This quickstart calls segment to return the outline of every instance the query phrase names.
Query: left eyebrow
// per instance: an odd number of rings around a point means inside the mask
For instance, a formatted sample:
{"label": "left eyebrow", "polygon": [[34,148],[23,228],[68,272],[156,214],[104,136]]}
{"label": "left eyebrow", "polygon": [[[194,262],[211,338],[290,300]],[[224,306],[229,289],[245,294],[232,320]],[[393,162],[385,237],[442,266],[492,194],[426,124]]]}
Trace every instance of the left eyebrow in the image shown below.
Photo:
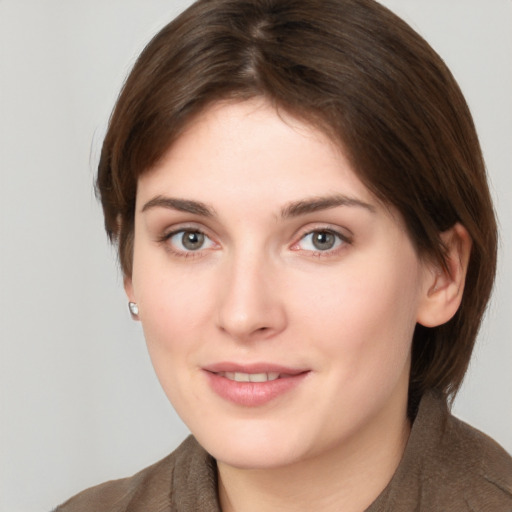
{"label": "left eyebrow", "polygon": [[335,208],[340,206],[357,207],[363,208],[372,213],[376,213],[376,208],[372,205],[355,198],[343,195],[332,195],[334,196],[320,197],[315,197],[294,202],[287,205],[281,210],[281,217],[286,218],[295,217],[323,210]]}
{"label": "left eyebrow", "polygon": [[162,196],[156,196],[142,206],[141,213],[157,207],[174,210],[206,217],[214,217],[214,210],[204,203],[196,201]]}

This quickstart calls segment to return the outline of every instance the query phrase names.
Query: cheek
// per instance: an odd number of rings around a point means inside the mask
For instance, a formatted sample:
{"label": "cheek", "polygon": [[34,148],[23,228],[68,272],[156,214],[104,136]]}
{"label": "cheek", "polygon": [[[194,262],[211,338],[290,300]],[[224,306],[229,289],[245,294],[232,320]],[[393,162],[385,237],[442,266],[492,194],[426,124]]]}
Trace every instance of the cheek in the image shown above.
{"label": "cheek", "polygon": [[191,285],[189,280],[166,278],[152,281],[146,274],[144,286],[141,290],[141,320],[148,352],[157,377],[167,397],[184,420],[188,419],[188,402],[193,399],[199,400],[191,378],[197,371],[197,354],[201,352],[205,329],[205,319],[209,314],[209,301],[204,294],[206,288],[198,289]]}
{"label": "cheek", "polygon": [[134,280],[140,312],[141,321],[149,353],[156,372],[166,392],[172,387],[170,381],[193,366],[192,355],[199,349],[203,334],[212,317],[212,306],[215,302],[214,287],[203,273],[201,279],[192,273],[188,274],[183,268],[149,264],[142,265],[139,275],[134,272]]}
{"label": "cheek", "polygon": [[185,278],[177,279],[168,278],[152,280],[147,278],[140,295],[140,303],[141,319],[150,344],[154,342],[167,344],[174,343],[178,345],[183,344],[180,340],[192,337],[204,324],[210,314],[213,295],[207,284],[203,281],[199,287],[194,281]]}
{"label": "cheek", "polygon": [[318,339],[324,349],[331,357],[332,365],[336,361],[342,361],[346,372],[354,378],[363,374],[367,376],[374,370],[393,372],[401,368],[408,358],[415,325],[418,296],[418,278],[415,265],[394,264],[381,260],[380,264],[366,263],[360,267],[348,267],[333,279],[316,281],[316,292],[308,295],[308,299],[301,304],[301,315],[313,339]]}
{"label": "cheek", "polygon": [[173,262],[163,248],[153,246],[149,240],[142,236],[138,241],[136,237],[134,260],[133,282],[143,325],[147,324],[149,328],[171,333],[175,330],[186,329],[193,326],[202,319],[202,311],[209,307],[212,289],[211,274],[192,264],[185,262]]}

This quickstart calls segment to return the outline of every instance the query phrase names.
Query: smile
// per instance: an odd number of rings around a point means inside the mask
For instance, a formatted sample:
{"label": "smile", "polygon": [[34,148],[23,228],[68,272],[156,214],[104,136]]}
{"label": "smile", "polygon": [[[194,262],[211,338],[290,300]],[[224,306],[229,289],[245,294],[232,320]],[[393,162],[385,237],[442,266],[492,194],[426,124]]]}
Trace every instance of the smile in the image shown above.
{"label": "smile", "polygon": [[203,369],[212,391],[221,398],[235,405],[245,407],[260,407],[290,393],[301,385],[305,378],[310,374],[311,370],[285,367],[266,363],[250,365],[241,365],[234,363],[219,363]]}
{"label": "smile", "polygon": [[240,382],[247,382],[260,383],[264,382],[273,381],[279,378],[280,376],[279,372],[259,373],[228,372],[218,372],[217,375],[225,378],[231,381]]}

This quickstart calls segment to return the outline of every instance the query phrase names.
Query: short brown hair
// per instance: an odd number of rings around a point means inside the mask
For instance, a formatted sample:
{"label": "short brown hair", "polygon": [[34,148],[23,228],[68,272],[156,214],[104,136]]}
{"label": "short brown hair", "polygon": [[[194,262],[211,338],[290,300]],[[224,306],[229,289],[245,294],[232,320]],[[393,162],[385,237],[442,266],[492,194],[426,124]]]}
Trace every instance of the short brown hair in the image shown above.
{"label": "short brown hair", "polygon": [[224,99],[242,100],[258,96],[325,131],[343,147],[360,179],[376,196],[400,211],[418,254],[443,263],[444,254],[440,234],[459,221],[468,230],[473,243],[462,304],[454,318],[440,327],[426,328],[418,325],[414,334],[410,392],[415,400],[431,387],[453,396],[462,382],[494,280],[497,248],[496,224],[481,151],[469,109],[458,86],[444,62],[426,42],[402,20],[373,0],[199,0],[158,33],[142,52],[124,86],[110,121],[99,164],[97,184],[104,211],[107,234],[118,244],[121,267],[126,276],[131,274],[134,228],[134,211],[138,177],[158,161],[190,120],[211,103]]}

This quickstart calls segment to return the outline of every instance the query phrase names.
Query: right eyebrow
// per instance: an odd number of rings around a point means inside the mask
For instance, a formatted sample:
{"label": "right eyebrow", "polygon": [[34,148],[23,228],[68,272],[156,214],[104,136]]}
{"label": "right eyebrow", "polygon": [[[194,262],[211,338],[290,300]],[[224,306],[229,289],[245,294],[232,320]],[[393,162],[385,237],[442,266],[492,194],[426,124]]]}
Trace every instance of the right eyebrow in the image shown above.
{"label": "right eyebrow", "polygon": [[335,208],[341,206],[359,207],[367,210],[372,213],[377,212],[374,206],[368,203],[364,202],[357,198],[344,195],[337,194],[332,196],[308,198],[288,204],[282,211],[281,214],[283,218],[295,217],[312,213],[323,210]]}
{"label": "right eyebrow", "polygon": [[204,203],[196,201],[174,198],[158,195],[145,203],[140,212],[144,212],[157,207],[169,209],[193,214],[206,217],[214,217],[214,210]]}

